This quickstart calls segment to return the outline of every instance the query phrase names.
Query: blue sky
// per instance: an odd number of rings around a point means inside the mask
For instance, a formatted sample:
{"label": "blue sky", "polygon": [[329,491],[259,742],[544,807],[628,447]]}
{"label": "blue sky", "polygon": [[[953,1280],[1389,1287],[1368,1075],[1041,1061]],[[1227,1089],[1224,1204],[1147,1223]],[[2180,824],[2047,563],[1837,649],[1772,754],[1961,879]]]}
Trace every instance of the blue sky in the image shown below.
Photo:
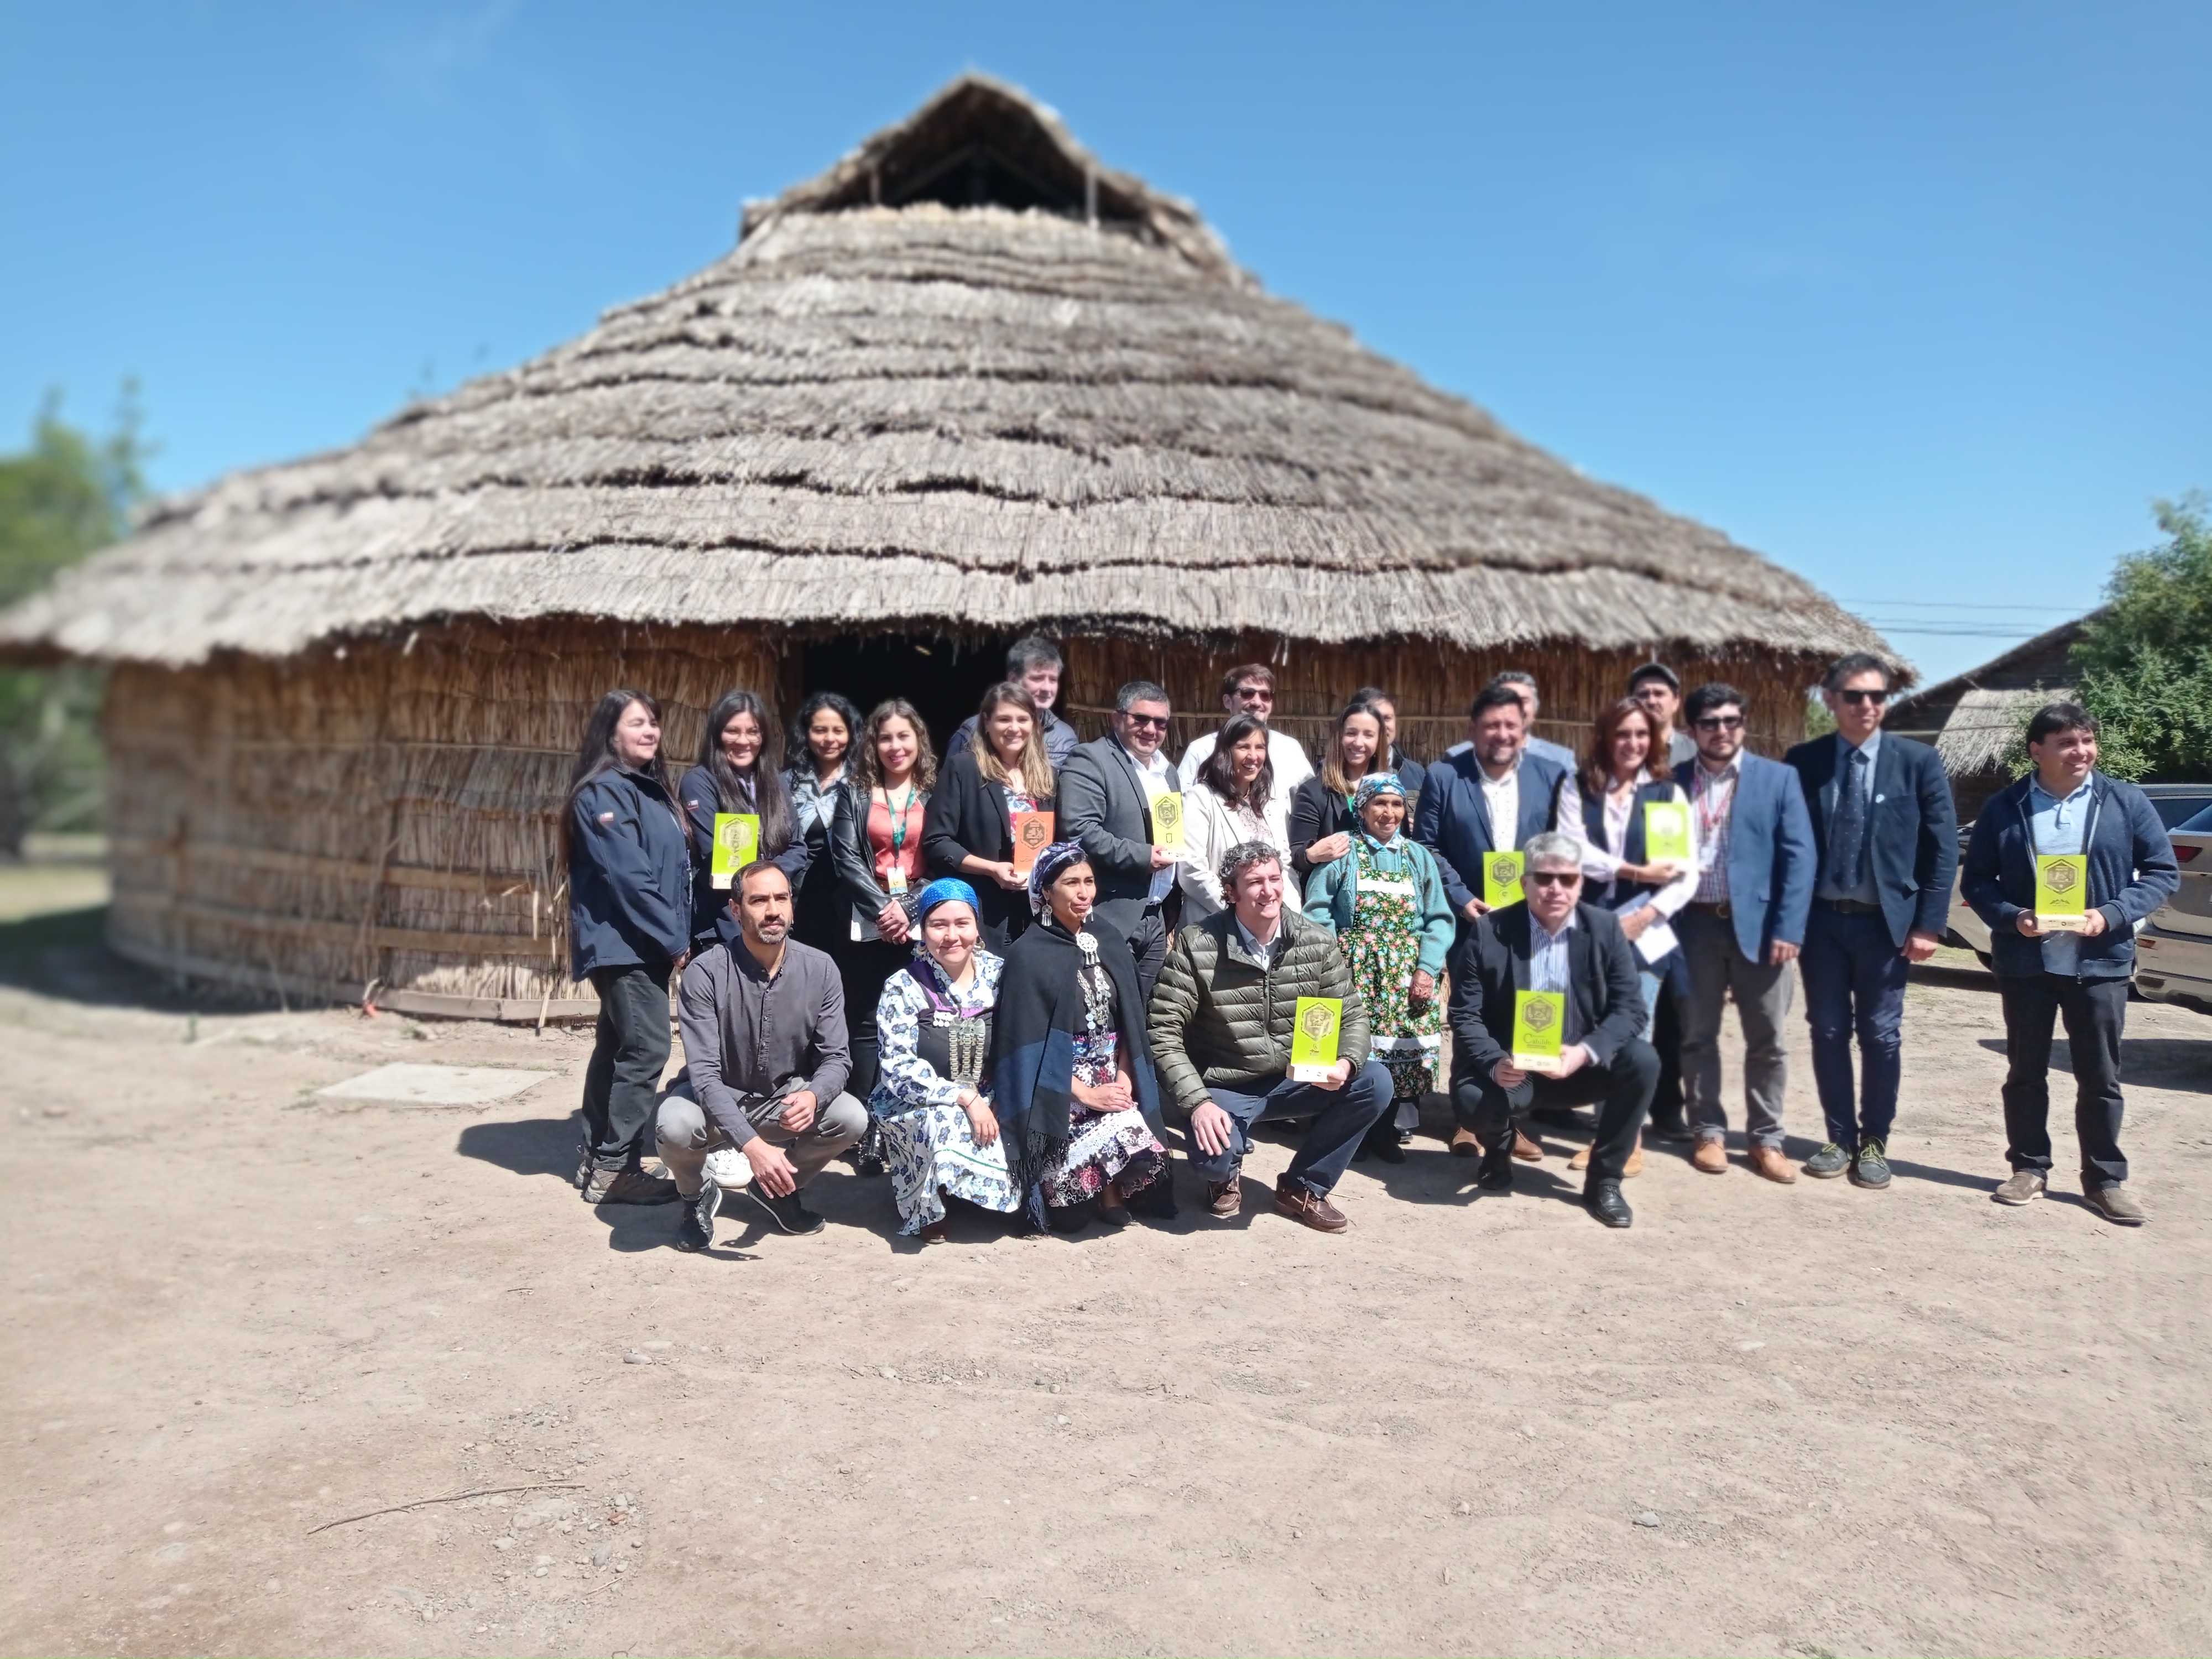
{"label": "blue sky", "polygon": [[140,380],[164,488],[352,440],[414,392],[515,362],[580,331],[606,306],[672,283],[727,248],[741,202],[810,174],[963,68],[988,70],[1045,97],[1106,160],[1194,199],[1267,286],[1330,317],[1586,470],[1722,528],[1871,617],[1929,673],[1954,672],[2093,602],[2114,556],[2154,541],[2149,501],[2212,483],[2212,6],[2174,5],[1065,5],[704,6],[489,3],[38,5],[7,0],[0,79],[0,444],[13,446],[52,386],[81,422],[103,422],[123,376]]}

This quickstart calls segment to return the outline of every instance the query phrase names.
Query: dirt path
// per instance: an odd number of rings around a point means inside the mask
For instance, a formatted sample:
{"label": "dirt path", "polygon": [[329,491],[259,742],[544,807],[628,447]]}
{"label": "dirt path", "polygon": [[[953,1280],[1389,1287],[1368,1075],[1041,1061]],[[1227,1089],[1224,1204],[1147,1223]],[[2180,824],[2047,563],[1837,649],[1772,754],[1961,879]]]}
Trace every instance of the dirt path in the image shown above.
{"label": "dirt path", "polygon": [[[13,1652],[1978,1652],[2202,1653],[2212,1648],[2212,1019],[2152,1006],[2130,1010],[2129,1144],[2149,1227],[2109,1229],[2073,1195],[2012,1212],[1987,1201],[2002,1163],[1995,998],[1969,984],[1914,987],[1896,1188],[1701,1176],[1669,1154],[1628,1187],[1637,1227],[1607,1234],[1581,1214],[1558,1154],[1511,1199],[1473,1198],[1468,1165],[1428,1139],[1402,1168],[1358,1165],[1340,1192],[1355,1231],[1331,1241],[1262,1212],[1071,1241],[1000,1239],[977,1222],[924,1254],[891,1238],[887,1188],[834,1170],[816,1189],[825,1236],[764,1236],[729,1206],[711,1257],[677,1255],[672,1210],[590,1212],[567,1183],[582,1037],[350,1016],[171,1012],[90,958],[52,964],[74,1000],[0,988],[8,1089],[4,1425],[11,1478],[0,1645]],[[483,1111],[331,1105],[309,1091],[392,1059],[558,1071],[526,1097]],[[546,1480],[569,1486],[420,1509],[310,1533],[330,1519],[422,1498]],[[1790,1121],[1802,1139],[1818,1130],[1800,1025]],[[1247,1170],[1271,1182],[1288,1152],[1270,1145]]]}

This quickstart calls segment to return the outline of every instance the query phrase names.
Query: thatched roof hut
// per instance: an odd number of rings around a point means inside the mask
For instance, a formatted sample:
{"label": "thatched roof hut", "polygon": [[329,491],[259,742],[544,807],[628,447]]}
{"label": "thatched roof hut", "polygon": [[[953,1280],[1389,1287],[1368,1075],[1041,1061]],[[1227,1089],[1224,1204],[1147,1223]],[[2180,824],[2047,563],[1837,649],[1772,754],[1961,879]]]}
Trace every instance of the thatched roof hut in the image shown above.
{"label": "thatched roof hut", "polygon": [[585,708],[609,683],[644,684],[670,698],[678,750],[726,684],[750,682],[788,701],[810,686],[915,690],[933,722],[964,713],[1014,634],[1042,629],[1069,648],[1068,710],[1091,726],[1117,683],[1138,672],[1164,679],[1195,730],[1211,723],[1220,669],[1255,656],[1279,665],[1285,722],[1310,737],[1345,690],[1369,680],[1396,686],[1416,753],[1451,742],[1474,686],[1510,663],[1542,677],[1554,735],[1571,738],[1647,653],[1744,685],[1767,744],[1794,736],[1817,664],[1881,640],[1800,579],[1637,495],[1594,482],[1253,281],[1191,208],[1098,162],[1048,112],[1007,86],[969,76],[810,182],[749,209],[731,254],[534,362],[409,408],[352,448],[236,475],[159,507],[131,539],[0,617],[0,652],[111,662],[117,948],[175,968],[328,989],[383,981],[392,1005],[532,1016],[568,1002],[545,814]]}
{"label": "thatched roof hut", "polygon": [[2009,762],[2020,748],[2027,720],[2037,709],[2051,702],[2072,699],[2077,676],[2070,654],[2097,614],[2094,612],[2040,634],[1972,670],[1920,690],[1893,704],[1884,728],[1934,744],[1947,769],[1961,823],[1972,821],[1987,800],[2011,781]]}

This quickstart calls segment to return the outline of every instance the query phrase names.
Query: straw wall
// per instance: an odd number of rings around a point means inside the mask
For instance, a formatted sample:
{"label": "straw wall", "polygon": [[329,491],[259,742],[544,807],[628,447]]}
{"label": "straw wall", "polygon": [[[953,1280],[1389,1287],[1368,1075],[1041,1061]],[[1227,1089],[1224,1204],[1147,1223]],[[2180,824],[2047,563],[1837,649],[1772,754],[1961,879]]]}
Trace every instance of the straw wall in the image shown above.
{"label": "straw wall", "polygon": [[[667,753],[689,759],[712,700],[732,684],[796,696],[779,635],[754,628],[653,629],[580,623],[425,629],[404,643],[357,643],[277,660],[232,658],[182,672],[125,664],[114,672],[106,710],[114,890],[110,940],[122,954],[176,972],[250,982],[294,1000],[359,1000],[373,983],[380,1005],[403,1011],[513,1019],[579,1017],[594,1010],[590,989],[568,981],[564,891],[556,861],[552,823],[583,722],[602,691],[618,684],[650,690],[665,701]],[[1220,651],[1096,637],[1068,641],[1067,711],[1087,737],[1097,733],[1118,684],[1139,676],[1164,682],[1179,711],[1176,748],[1217,720],[1218,676],[1235,662],[1273,659],[1278,672],[1279,722],[1314,747],[1346,692],[1371,682],[1399,694],[1404,742],[1430,757],[1461,738],[1468,702],[1491,672],[1514,665],[1537,673],[1547,696],[1545,733],[1579,747],[1591,712],[1615,695],[1640,656],[1537,650],[1483,658],[1427,646],[1310,648],[1255,639]],[[1686,680],[1723,676],[1750,693],[1759,746],[1771,751],[1799,734],[1809,664],[1680,662]]]}
{"label": "straw wall", "polygon": [[599,695],[617,684],[652,690],[664,700],[669,754],[695,753],[707,706],[731,684],[774,684],[776,658],[757,629],[638,629],[586,624],[426,629],[405,646],[362,643],[275,661],[232,659],[182,672],[125,665],[113,674],[106,714],[115,890],[110,939],[123,954],[176,971],[248,981],[293,998],[359,998],[373,981],[386,1006],[513,1019],[589,1011],[591,991],[568,983],[564,893],[554,850],[552,808],[563,791],[582,725]]}

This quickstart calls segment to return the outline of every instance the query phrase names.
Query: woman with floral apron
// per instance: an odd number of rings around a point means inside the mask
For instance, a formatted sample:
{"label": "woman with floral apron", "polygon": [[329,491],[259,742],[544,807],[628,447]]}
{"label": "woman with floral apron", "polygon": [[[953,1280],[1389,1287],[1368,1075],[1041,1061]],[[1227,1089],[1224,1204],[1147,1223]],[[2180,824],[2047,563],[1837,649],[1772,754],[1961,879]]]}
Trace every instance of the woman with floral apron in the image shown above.
{"label": "woman with floral apron", "polygon": [[1373,773],[1361,778],[1351,803],[1356,824],[1348,855],[1315,867],[1307,884],[1305,914],[1334,931],[1371,1024],[1374,1057],[1382,1062],[1393,1079],[1395,1107],[1370,1132],[1354,1161],[1373,1155],[1398,1164],[1419,1122],[1420,1100],[1432,1087],[1440,1050],[1443,1011],[1437,981],[1455,933],[1454,916],[1432,854],[1403,833],[1407,806],[1403,785],[1392,773]]}

